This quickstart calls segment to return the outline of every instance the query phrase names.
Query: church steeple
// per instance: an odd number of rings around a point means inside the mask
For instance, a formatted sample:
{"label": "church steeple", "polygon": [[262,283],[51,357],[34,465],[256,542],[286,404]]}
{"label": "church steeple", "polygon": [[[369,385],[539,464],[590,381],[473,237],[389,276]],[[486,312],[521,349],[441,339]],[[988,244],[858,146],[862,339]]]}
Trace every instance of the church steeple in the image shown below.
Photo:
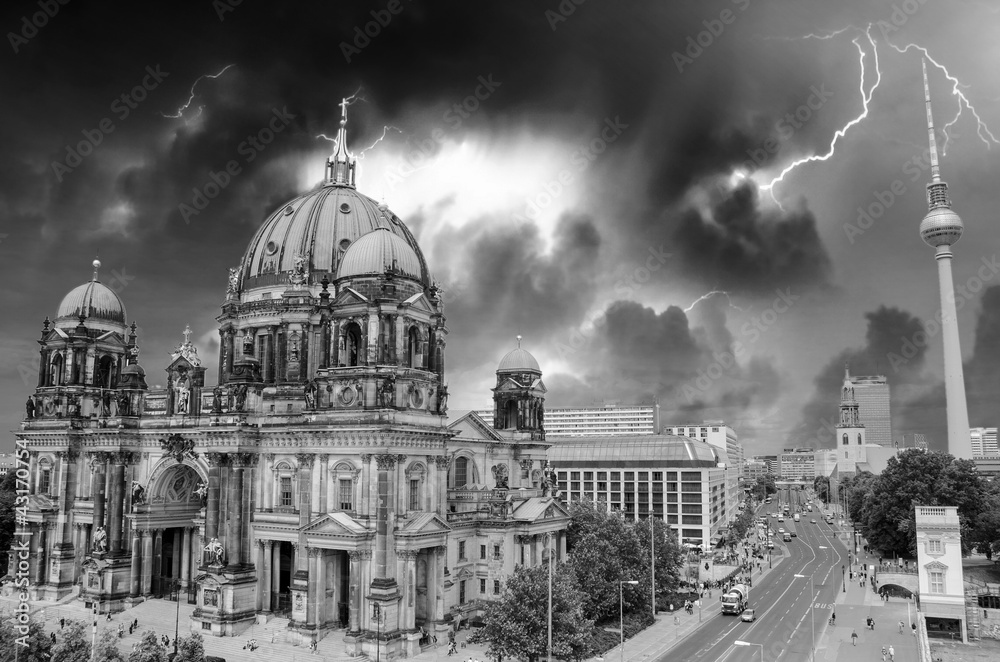
{"label": "church steeple", "polygon": [[353,154],[348,151],[346,145],[346,132],[348,99],[344,98],[340,104],[342,115],[333,153],[328,159],[326,167],[326,184],[336,186],[347,186],[355,189],[356,159]]}

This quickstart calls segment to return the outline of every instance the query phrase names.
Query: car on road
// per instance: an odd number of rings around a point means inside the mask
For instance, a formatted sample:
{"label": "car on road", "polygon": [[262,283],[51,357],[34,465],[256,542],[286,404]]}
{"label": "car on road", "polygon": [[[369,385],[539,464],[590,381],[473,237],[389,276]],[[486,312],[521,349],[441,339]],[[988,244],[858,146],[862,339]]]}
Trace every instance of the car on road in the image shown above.
{"label": "car on road", "polygon": [[809,521],[813,524],[815,524],[817,523],[816,519],[812,518],[814,519],[812,519]]}
{"label": "car on road", "polygon": [[791,540],[791,535],[788,533],[784,533],[783,536],[783,541],[786,542],[790,542]]}
{"label": "car on road", "polygon": [[779,528],[778,531],[779,534],[783,534],[785,533],[785,529],[783,528]]}
{"label": "car on road", "polygon": [[790,535],[793,537],[797,537],[797,533],[794,530],[790,532]]}
{"label": "car on road", "polygon": [[746,622],[754,622],[756,618],[755,609],[751,608],[747,608],[742,612],[741,617],[741,621]]}
{"label": "car on road", "polygon": [[768,540],[767,547],[769,549],[774,549],[774,545],[773,540]]}
{"label": "car on road", "polygon": [[780,522],[784,522],[784,518],[783,516],[779,516],[777,521]]}

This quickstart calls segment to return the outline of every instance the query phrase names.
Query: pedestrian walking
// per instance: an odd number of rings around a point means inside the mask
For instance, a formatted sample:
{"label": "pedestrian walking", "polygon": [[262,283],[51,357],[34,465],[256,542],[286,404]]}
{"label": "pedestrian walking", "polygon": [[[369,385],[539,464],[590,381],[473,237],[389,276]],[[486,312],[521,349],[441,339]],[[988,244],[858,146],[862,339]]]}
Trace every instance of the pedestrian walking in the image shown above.
{"label": "pedestrian walking", "polygon": [[902,620],[901,619],[898,623],[898,632],[901,634],[903,630],[904,625]]}
{"label": "pedestrian walking", "polygon": [[894,649],[892,645],[890,645],[888,651],[889,655],[889,659],[890,661],[894,660]]}
{"label": "pedestrian walking", "polygon": [[51,642],[54,646],[56,643],[56,636],[55,632],[52,632],[50,635]]}
{"label": "pedestrian walking", "polygon": [[856,630],[852,630],[851,639],[852,637],[852,645],[856,646],[856,642],[858,638],[858,634],[857,634]]}
{"label": "pedestrian walking", "polygon": [[60,629],[64,629],[63,628],[65,624],[65,618],[63,617],[64,618],[60,618]]}

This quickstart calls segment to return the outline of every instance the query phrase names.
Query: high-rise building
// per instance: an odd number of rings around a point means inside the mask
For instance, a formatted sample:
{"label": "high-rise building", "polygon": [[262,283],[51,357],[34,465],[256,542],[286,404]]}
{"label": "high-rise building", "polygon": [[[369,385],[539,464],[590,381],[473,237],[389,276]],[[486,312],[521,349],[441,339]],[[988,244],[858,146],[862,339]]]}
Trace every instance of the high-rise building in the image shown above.
{"label": "high-rise building", "polygon": [[1000,448],[998,448],[997,433],[997,427],[992,427],[986,428],[982,427],[970,428],[970,433],[972,453],[973,457],[988,457],[1000,455]]}
{"label": "high-rise building", "polygon": [[859,422],[864,426],[867,443],[888,447],[893,445],[893,439],[891,427],[890,398],[890,389],[886,377],[881,375],[867,376],[848,376],[854,391],[854,396],[858,406]]}
{"label": "high-rise building", "polygon": [[970,430],[963,372],[951,262],[953,256],[951,248],[962,236],[964,226],[962,220],[951,208],[947,184],[941,180],[936,147],[926,66],[924,61],[923,72],[930,152],[932,182],[927,187],[928,212],[920,224],[920,234],[925,243],[935,248],[935,258],[938,264],[939,287],[940,293],[941,332],[944,351],[944,375],[946,395],[946,412],[948,435],[948,451],[958,459],[972,459]]}
{"label": "high-rise building", "polygon": [[[547,439],[573,437],[601,437],[621,435],[631,436],[657,433],[659,428],[659,405],[625,405],[607,404],[588,407],[556,407],[544,409],[544,428]],[[482,409],[475,412],[486,420],[492,420],[494,415],[493,410]]]}

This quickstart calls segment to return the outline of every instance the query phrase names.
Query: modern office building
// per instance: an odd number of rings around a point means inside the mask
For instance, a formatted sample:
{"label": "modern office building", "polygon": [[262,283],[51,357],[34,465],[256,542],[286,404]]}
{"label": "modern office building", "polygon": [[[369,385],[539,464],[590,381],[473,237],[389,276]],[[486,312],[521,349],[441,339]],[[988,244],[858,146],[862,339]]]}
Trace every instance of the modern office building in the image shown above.
{"label": "modern office building", "polygon": [[753,482],[769,473],[768,466],[766,462],[753,458],[749,458],[744,461],[743,468],[743,479],[750,482]]}
{"label": "modern office building", "polygon": [[779,475],[780,467],[778,455],[755,455],[752,459],[762,462],[766,465],[767,472],[775,476]]}
{"label": "modern office building", "polygon": [[714,447],[694,439],[672,435],[644,435],[632,437],[620,436],[560,442],[549,447],[549,459],[557,477],[561,497],[568,501],[589,499],[606,504],[608,509],[619,511],[629,520],[651,516],[664,519],[677,534],[679,542],[707,546],[718,540],[720,528],[726,527],[737,514],[738,504],[729,498],[728,474],[719,451]]}
{"label": "modern office building", "polygon": [[[607,404],[598,406],[584,407],[563,407],[545,408],[544,413],[544,426],[547,439],[556,439],[568,437],[602,437],[618,435],[632,436],[650,434],[656,434],[659,429],[659,405],[627,405]],[[479,416],[488,421],[492,420],[493,409],[475,411]]]}
{"label": "modern office building", "polygon": [[979,427],[970,429],[970,433],[973,457],[990,457],[1000,455],[1000,448],[998,448],[997,435],[997,428],[993,427],[987,428]]}
{"label": "modern office building", "polygon": [[924,450],[928,450],[928,444],[925,435],[920,433],[902,433],[900,434],[894,434],[894,443],[896,447],[900,449],[913,448]]}
{"label": "modern office building", "polygon": [[881,375],[869,376],[852,376],[848,374],[847,378],[854,390],[854,396],[857,402],[859,423],[864,426],[867,443],[888,447],[893,446],[893,438],[891,424],[890,399],[890,389],[886,377]]}
{"label": "modern office building", "polygon": [[779,456],[780,469],[778,474],[782,480],[788,480],[813,479],[816,475],[816,453],[814,449],[808,448],[800,449],[785,449]]}
{"label": "modern office building", "polygon": [[735,430],[720,420],[708,420],[698,424],[676,425],[664,425],[663,433],[698,439],[714,447],[719,453],[722,462],[726,463],[727,477],[728,501],[734,504],[738,504],[741,497],[739,481],[743,473],[744,452]]}

